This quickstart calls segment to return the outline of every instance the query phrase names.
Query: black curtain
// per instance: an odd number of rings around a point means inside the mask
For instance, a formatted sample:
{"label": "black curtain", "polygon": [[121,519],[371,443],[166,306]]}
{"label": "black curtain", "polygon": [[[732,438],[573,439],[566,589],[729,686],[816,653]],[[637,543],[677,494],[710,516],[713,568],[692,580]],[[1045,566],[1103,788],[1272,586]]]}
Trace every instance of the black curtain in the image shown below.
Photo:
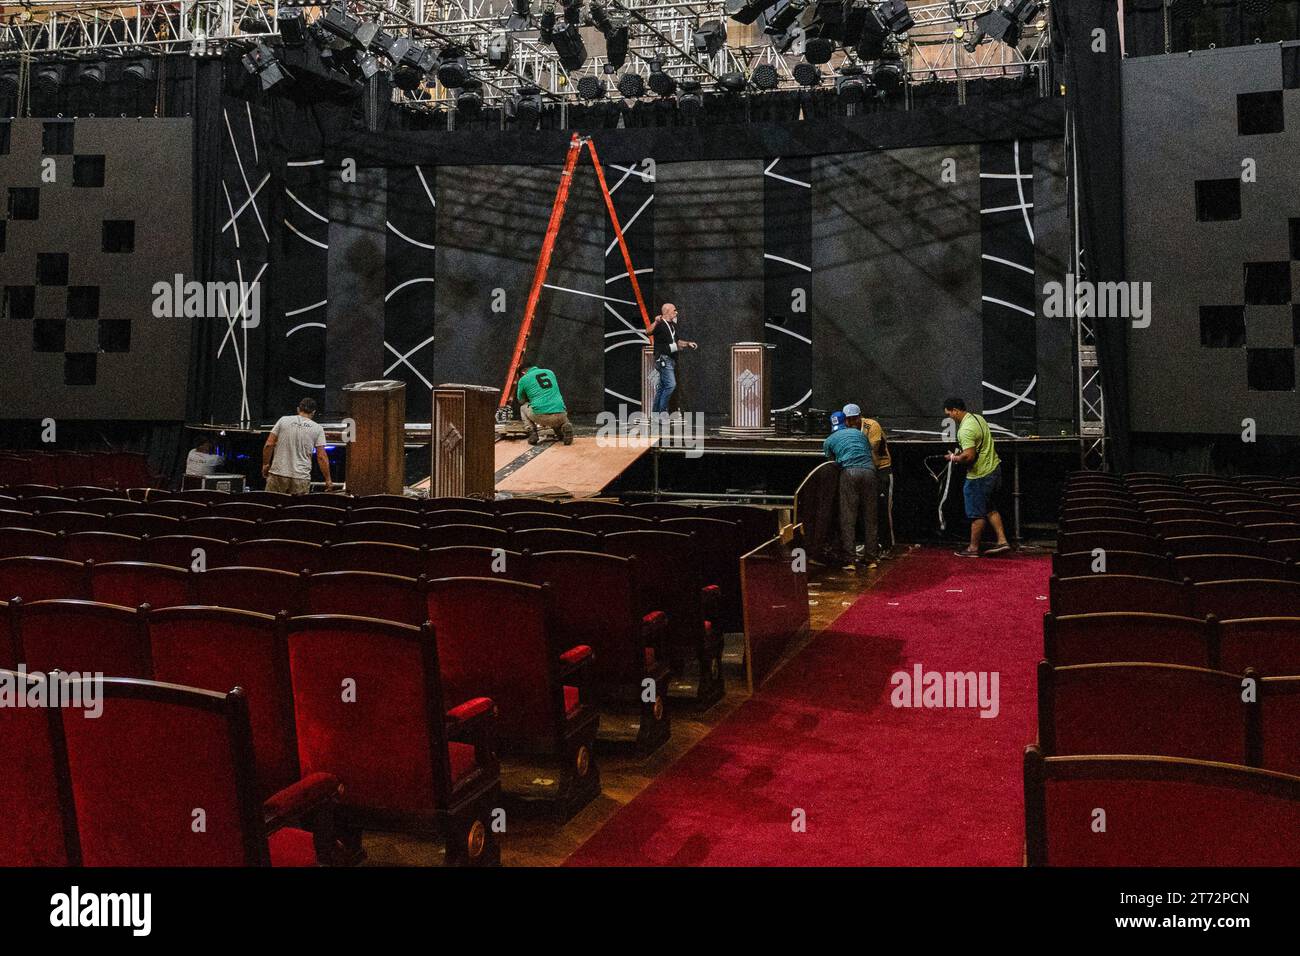
{"label": "black curtain", "polygon": [[[1076,278],[1096,282],[1125,280],[1120,55],[1118,5],[1114,0],[1075,0],[1052,5],[1055,66],[1066,92],[1066,135],[1074,156],[1066,156],[1071,178],[1073,194],[1077,197],[1077,222],[1080,250]],[[1104,397],[1109,467],[1121,472],[1130,468],[1126,319],[1117,316],[1093,320]],[[1104,31],[1105,51],[1096,50],[1094,30]]]}

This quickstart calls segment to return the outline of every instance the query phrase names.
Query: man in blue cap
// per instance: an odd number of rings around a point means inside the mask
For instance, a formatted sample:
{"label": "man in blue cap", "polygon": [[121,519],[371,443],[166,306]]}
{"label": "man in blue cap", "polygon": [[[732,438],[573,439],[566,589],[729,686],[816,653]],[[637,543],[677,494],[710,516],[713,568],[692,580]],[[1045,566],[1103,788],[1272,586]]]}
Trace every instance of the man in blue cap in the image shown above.
{"label": "man in blue cap", "polygon": [[839,552],[834,559],[846,570],[856,570],[856,528],[860,515],[864,521],[866,532],[864,563],[869,569],[878,566],[874,559],[877,549],[877,481],[870,443],[867,437],[861,430],[861,414],[858,406],[851,404],[831,416],[832,432],[825,440],[823,447],[824,454],[839,464],[841,469],[839,485]]}

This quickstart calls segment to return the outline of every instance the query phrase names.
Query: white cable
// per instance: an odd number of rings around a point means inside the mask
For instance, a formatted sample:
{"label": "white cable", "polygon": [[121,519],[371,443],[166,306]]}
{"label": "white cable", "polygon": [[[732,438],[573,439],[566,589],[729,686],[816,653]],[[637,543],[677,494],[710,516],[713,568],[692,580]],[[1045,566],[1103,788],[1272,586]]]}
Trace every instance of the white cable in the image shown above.
{"label": "white cable", "polygon": [[[944,513],[944,507],[950,488],[952,471],[954,462],[947,458],[947,465],[942,482],[942,491],[938,506],[938,516],[940,531],[946,531],[946,519]],[[929,462],[941,456],[927,456],[924,462],[926,468],[936,483],[940,483],[940,476],[930,469]]]}

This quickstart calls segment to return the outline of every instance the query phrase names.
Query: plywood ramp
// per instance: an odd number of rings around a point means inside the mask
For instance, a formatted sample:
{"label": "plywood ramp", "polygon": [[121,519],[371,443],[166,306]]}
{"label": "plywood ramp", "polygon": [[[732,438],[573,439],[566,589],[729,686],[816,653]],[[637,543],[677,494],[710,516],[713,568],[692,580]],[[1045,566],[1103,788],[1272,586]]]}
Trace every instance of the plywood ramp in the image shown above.
{"label": "plywood ramp", "polygon": [[591,497],[596,495],[650,449],[646,447],[628,447],[600,443],[596,437],[575,437],[573,445],[565,446],[558,442],[545,442],[538,446],[529,446],[524,442],[497,441],[497,491],[517,495],[570,495],[574,497]]}

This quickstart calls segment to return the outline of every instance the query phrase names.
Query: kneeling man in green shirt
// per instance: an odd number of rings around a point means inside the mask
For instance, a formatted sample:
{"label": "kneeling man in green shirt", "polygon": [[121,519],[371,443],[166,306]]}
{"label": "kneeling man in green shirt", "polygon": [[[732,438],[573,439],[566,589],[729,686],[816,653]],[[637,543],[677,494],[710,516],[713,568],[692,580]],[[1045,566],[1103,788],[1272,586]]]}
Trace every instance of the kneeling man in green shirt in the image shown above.
{"label": "kneeling man in green shirt", "polygon": [[523,368],[517,387],[516,396],[520,403],[520,417],[529,424],[528,443],[535,445],[539,440],[539,428],[551,428],[556,436],[567,446],[573,443],[573,429],[553,371],[529,365]]}

